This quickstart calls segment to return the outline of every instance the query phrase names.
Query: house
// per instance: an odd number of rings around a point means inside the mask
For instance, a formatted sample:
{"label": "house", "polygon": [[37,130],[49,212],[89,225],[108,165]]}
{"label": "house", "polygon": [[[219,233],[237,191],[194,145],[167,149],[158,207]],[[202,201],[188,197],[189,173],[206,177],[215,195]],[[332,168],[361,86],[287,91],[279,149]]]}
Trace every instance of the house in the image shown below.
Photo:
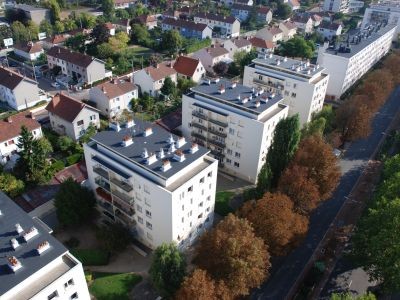
{"label": "house", "polygon": [[157,17],[154,15],[142,15],[140,16],[139,16],[134,19],[133,18],[133,23],[138,24],[145,26],[148,30],[150,30],[156,27],[157,27]]}
{"label": "house", "polygon": [[226,62],[230,62],[231,60],[229,57],[229,51],[224,48],[224,47],[217,45],[211,45],[211,47],[204,48],[199,50],[194,53],[193,53],[192,57],[200,60],[205,68],[206,68],[206,70],[212,71],[212,67],[219,62],[223,61]]}
{"label": "house", "polygon": [[310,15],[312,19],[313,23],[313,27],[318,27],[322,21],[323,19],[323,17],[318,13],[311,13]]}
{"label": "house", "polygon": [[94,82],[105,78],[105,63],[98,59],[78,52],[74,52],[68,49],[56,46],[53,46],[47,53],[47,58],[49,69],[51,69],[57,66],[61,68],[61,73],[67,75],[77,81],[90,84]]}
{"label": "house", "polygon": [[36,24],[39,25],[41,22],[45,20],[50,21],[50,10],[46,8],[41,8],[26,4],[16,4],[11,8],[17,15],[21,16],[26,19],[32,21]]}
{"label": "house", "polygon": [[42,45],[43,48],[47,50],[51,49],[54,46],[63,46],[65,42],[70,36],[70,34],[65,33],[63,34],[57,34],[53,36],[49,37],[41,41]]}
{"label": "house", "polygon": [[257,21],[261,23],[270,23],[272,19],[272,12],[269,8],[264,6],[256,7],[255,7],[237,3],[233,4],[231,9],[232,15],[242,22],[247,20],[251,14],[252,10],[255,10],[256,14]]}
{"label": "house", "polygon": [[46,107],[46,110],[49,112],[50,122],[52,129],[61,135],[66,135],[75,141],[76,141],[85,133],[89,126],[93,126],[96,128],[100,128],[99,112],[97,109],[71,97],[60,93],[62,94],[56,94]]}
{"label": "house", "polygon": [[236,37],[238,38],[235,38],[224,41],[223,47],[229,51],[229,56],[232,60],[233,59],[235,54],[236,53],[244,51],[247,53],[250,52],[252,47],[250,42],[249,39],[241,37]]}
{"label": "house", "polygon": [[212,29],[208,25],[201,23],[197,23],[180,19],[167,18],[162,21],[162,31],[171,30],[176,30],[180,32],[180,34],[186,38],[192,38],[201,39],[212,38]]}
{"label": "house", "polygon": [[96,108],[100,111],[101,114],[109,118],[112,118],[119,115],[123,110],[130,110],[130,104],[132,99],[138,99],[138,89],[136,85],[131,82],[131,80],[120,78],[121,79],[116,78],[108,82],[102,83],[96,86],[91,88],[89,92],[89,97],[91,102],[96,104]]}
{"label": "house", "polygon": [[292,12],[293,11],[300,9],[300,5],[301,6],[299,1],[297,0],[288,0],[287,4],[292,8]]}
{"label": "house", "polygon": [[174,64],[174,68],[178,75],[178,77],[182,77],[184,78],[193,80],[195,82],[199,82],[204,76],[206,72],[206,71],[202,64],[200,60],[195,58],[184,56],[179,56]]}
{"label": "house", "polygon": [[171,67],[164,64],[158,64],[156,67],[150,66],[133,73],[134,83],[139,86],[141,94],[146,93],[152,96],[155,96],[159,94],[159,90],[163,87],[164,81],[168,76],[175,83],[177,83],[177,73],[174,68]]}
{"label": "house", "polygon": [[291,19],[291,21],[295,24],[298,29],[298,31],[304,33],[308,34],[313,32],[313,21],[311,17],[307,14],[295,14]]}
{"label": "house", "polygon": [[24,111],[26,112],[21,112],[8,117],[0,121],[0,164],[2,165],[6,164],[10,160],[15,162],[19,156],[17,154],[21,149],[17,146],[21,131],[21,127],[24,126],[31,132],[34,138],[40,138],[43,136],[40,124],[30,112]]}
{"label": "house", "polygon": [[106,22],[105,25],[106,27],[109,31],[110,36],[114,36],[115,34],[116,27],[113,23],[109,22]]}
{"label": "house", "polygon": [[240,21],[233,16],[224,16],[219,14],[203,13],[199,13],[194,16],[194,21],[197,23],[202,23],[207,25],[212,28],[214,32],[221,36],[226,37],[236,37],[240,35]]}
{"label": "house", "polygon": [[250,43],[251,43],[253,48],[259,53],[273,53],[276,45],[271,41],[261,39],[261,38],[254,37],[250,39]]}
{"label": "house", "polygon": [[220,4],[221,3],[227,6],[232,6],[236,4],[244,5],[248,6],[252,6],[254,4],[253,0],[220,0]]}
{"label": "house", "polygon": [[39,95],[39,90],[37,82],[14,71],[8,68],[0,67],[0,101],[4,102],[13,109],[20,110],[28,108],[33,106],[42,100]]}
{"label": "house", "polygon": [[116,21],[115,20],[114,24],[116,28],[117,29],[122,31],[130,35],[131,32],[130,19],[120,19]]}
{"label": "house", "polygon": [[329,40],[330,40],[334,37],[341,35],[342,31],[343,28],[341,24],[339,23],[332,22],[322,21],[319,27],[318,28],[318,32],[325,38]]}
{"label": "house", "polygon": [[179,108],[178,109],[166,115],[160,119],[156,120],[155,123],[166,130],[171,133],[178,134],[181,136],[182,116],[182,110],[183,109]]}
{"label": "house", "polygon": [[295,23],[291,21],[287,21],[279,23],[279,28],[282,30],[283,34],[283,41],[286,41],[292,38],[296,35],[297,31],[297,27]]}
{"label": "house", "polygon": [[26,42],[28,43],[22,43],[14,45],[14,53],[18,56],[23,58],[27,60],[34,61],[38,59],[40,55],[41,55],[45,52],[44,51],[40,43]]}
{"label": "house", "polygon": [[257,15],[257,21],[263,23],[269,24],[272,20],[273,15],[272,11],[269,7],[263,6],[259,6],[256,11]]}
{"label": "house", "polygon": [[114,9],[126,9],[130,7],[135,5],[136,4],[136,0],[113,0],[114,4]]}
{"label": "house", "polygon": [[270,41],[274,43],[276,43],[283,40],[283,32],[280,28],[273,26],[275,27],[265,27],[257,31],[255,37],[268,41]]}

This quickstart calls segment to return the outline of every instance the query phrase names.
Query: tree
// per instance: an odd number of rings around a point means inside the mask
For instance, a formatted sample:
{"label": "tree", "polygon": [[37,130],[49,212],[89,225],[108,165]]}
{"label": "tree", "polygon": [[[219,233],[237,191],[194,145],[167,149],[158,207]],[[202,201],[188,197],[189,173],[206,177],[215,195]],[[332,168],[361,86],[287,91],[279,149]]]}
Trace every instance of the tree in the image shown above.
{"label": "tree", "polygon": [[53,32],[53,28],[49,21],[45,20],[42,20],[39,27],[40,31],[41,32],[45,32],[47,37],[48,37],[52,36]]}
{"label": "tree", "polygon": [[126,227],[118,223],[112,223],[106,226],[102,226],[96,230],[96,238],[100,243],[103,249],[111,253],[118,253],[126,249],[130,243],[132,239],[131,233],[129,231]]}
{"label": "tree", "polygon": [[15,42],[25,42],[29,40],[30,40],[29,35],[29,33],[25,26],[20,22],[18,21],[16,21],[11,24],[11,29],[13,36]]}
{"label": "tree", "polygon": [[4,44],[3,40],[12,37],[12,32],[9,26],[4,25],[0,25],[0,40],[1,46],[4,46]]}
{"label": "tree", "polygon": [[297,149],[300,138],[299,119],[298,115],[297,115],[281,120],[276,126],[272,143],[268,151],[267,156],[266,162],[270,169],[271,173],[271,183],[272,187],[276,187],[281,174],[291,160]]}
{"label": "tree", "polygon": [[83,52],[85,48],[85,44],[87,37],[81,33],[77,33],[77,34],[68,38],[65,43],[66,46],[73,49],[73,50]]}
{"label": "tree", "polygon": [[213,71],[218,75],[223,76],[227,73],[229,66],[226,62],[222,61],[219,62],[213,66]]}
{"label": "tree", "polygon": [[60,16],[61,10],[59,5],[57,1],[55,0],[47,0],[46,5],[50,10],[50,15],[51,23],[54,24],[55,24],[55,22],[60,20]]}
{"label": "tree", "polygon": [[70,137],[66,136],[62,135],[64,136],[59,136],[57,140],[57,146],[61,151],[66,152],[70,150],[73,147],[74,143],[74,142]]}
{"label": "tree", "polygon": [[308,178],[313,180],[316,184],[319,192],[319,197],[321,200],[325,200],[329,198],[339,182],[340,176],[340,170],[337,164],[337,159],[333,153],[333,149],[329,144],[325,143],[321,136],[313,135],[302,140],[292,161],[291,166],[298,165],[306,168],[308,172]]}
{"label": "tree", "polygon": [[110,33],[107,27],[104,23],[100,24],[99,24],[94,27],[92,32],[91,35],[94,40],[94,43],[97,45],[104,43],[107,43],[110,37]]}
{"label": "tree", "polygon": [[303,37],[299,36],[295,36],[287,41],[281,43],[279,48],[278,50],[279,54],[283,56],[296,57],[308,58],[311,59],[314,55],[314,45],[312,41],[306,41]]}
{"label": "tree", "polygon": [[66,31],[70,31],[74,30],[78,28],[76,24],[75,20],[74,20],[70,18],[63,21],[64,26],[64,30]]}
{"label": "tree", "polygon": [[191,275],[186,277],[185,278],[180,288],[176,294],[174,298],[178,300],[226,300],[230,299],[229,291],[223,281],[216,283],[209,275],[206,271],[199,269],[195,269]]}
{"label": "tree", "polygon": [[233,297],[248,295],[251,288],[258,287],[266,278],[270,267],[269,254],[263,240],[255,236],[254,231],[249,222],[245,219],[240,219],[230,213],[212,230],[203,234],[200,238],[199,244],[196,250],[196,254],[195,263],[202,269],[206,270],[215,281],[223,280],[230,291]]}
{"label": "tree", "polygon": [[325,130],[326,124],[326,119],[322,117],[317,117],[319,118],[314,119],[309,122],[305,124],[301,132],[301,137],[303,138],[312,135],[318,135],[322,136]]}
{"label": "tree", "polygon": [[115,11],[114,6],[114,2],[111,0],[102,0],[101,2],[102,10],[104,14],[105,18],[110,19],[111,19],[114,17]]}
{"label": "tree", "polygon": [[93,214],[96,200],[92,192],[88,189],[82,186],[71,178],[68,178],[60,184],[59,190],[56,194],[54,203],[58,220],[62,225],[67,226],[77,226],[83,223],[89,219]]}
{"label": "tree", "polygon": [[243,76],[245,66],[249,65],[252,61],[253,59],[257,58],[257,54],[258,55],[256,50],[253,49],[248,53],[244,51],[236,52],[234,55],[234,61],[240,70],[240,74]]}
{"label": "tree", "polygon": [[180,77],[182,78],[178,78],[177,87],[181,95],[187,93],[192,87],[196,86],[196,84],[192,79],[188,79],[184,78]]}
{"label": "tree", "polygon": [[32,22],[34,21],[29,20],[27,23],[26,28],[27,29],[29,34],[30,34],[30,39],[37,39],[39,32],[39,28],[36,23]]}
{"label": "tree", "polygon": [[132,41],[137,44],[147,47],[151,45],[152,41],[151,42],[151,37],[149,31],[143,26],[138,24],[134,24],[132,27],[131,36]]}
{"label": "tree", "polygon": [[56,21],[54,25],[54,29],[56,33],[61,33],[65,31],[64,23],[60,21]]}
{"label": "tree", "polygon": [[93,136],[97,133],[97,127],[96,127],[91,124],[92,125],[89,125],[85,132],[79,139],[80,142],[83,143],[88,143]]}
{"label": "tree", "polygon": [[338,294],[335,293],[331,294],[330,300],[375,300],[377,299],[373,293],[367,292],[367,294],[361,295],[354,297],[352,293]]}
{"label": "tree", "polygon": [[160,90],[162,94],[168,96],[175,93],[176,89],[175,83],[174,83],[170,77],[166,77],[168,78],[165,78],[163,85]]}
{"label": "tree", "polygon": [[101,59],[105,59],[113,56],[114,52],[114,50],[112,46],[108,43],[103,43],[99,45],[98,44],[96,48],[97,50],[97,56]]}
{"label": "tree", "polygon": [[291,15],[292,14],[292,10],[290,6],[288,4],[284,3],[279,3],[276,12],[277,16],[281,19],[284,20],[288,19]]}
{"label": "tree", "polygon": [[400,74],[398,71],[398,67],[400,64],[400,55],[397,53],[393,53],[387,57],[384,61],[383,66],[384,64],[384,69],[390,72],[394,83],[397,84],[400,82]]}
{"label": "tree", "polygon": [[312,210],[316,208],[320,200],[320,196],[318,188],[315,182],[312,178],[309,178],[309,170],[305,167],[294,164],[287,167],[283,173],[279,181],[278,187],[278,191],[288,195],[293,202],[295,207],[295,210],[300,213],[305,215],[310,214]]}
{"label": "tree", "polygon": [[47,156],[54,151],[52,145],[48,139],[44,137],[43,137],[38,140],[39,146],[42,150],[45,156]]}
{"label": "tree", "polygon": [[152,263],[149,272],[152,281],[154,285],[163,297],[171,297],[179,288],[185,276],[186,263],[184,255],[180,252],[174,243],[168,244],[165,243],[155,249]]}
{"label": "tree", "polygon": [[0,173],[0,189],[11,197],[15,197],[23,193],[24,189],[25,189],[25,185],[23,181],[16,178],[16,177],[9,173]]}
{"label": "tree", "polygon": [[285,255],[293,247],[297,245],[299,241],[303,239],[308,230],[308,218],[295,212],[293,203],[289,197],[278,192],[273,194],[267,192],[261,200],[246,202],[240,210],[239,215],[246,218],[252,225],[257,236],[263,239],[269,250],[272,255]]}
{"label": "tree", "polygon": [[162,35],[162,40],[160,45],[161,49],[166,51],[170,55],[179,53],[179,52],[183,45],[183,39],[179,32],[176,30],[169,30],[164,32]]}
{"label": "tree", "polygon": [[87,13],[83,12],[84,13],[80,13],[79,18],[76,20],[78,27],[85,28],[94,28],[96,24],[96,17]]}
{"label": "tree", "polygon": [[113,52],[117,52],[126,49],[127,45],[129,41],[129,37],[126,33],[121,31],[122,32],[118,32],[114,37],[110,37],[109,40],[108,44],[110,45]]}

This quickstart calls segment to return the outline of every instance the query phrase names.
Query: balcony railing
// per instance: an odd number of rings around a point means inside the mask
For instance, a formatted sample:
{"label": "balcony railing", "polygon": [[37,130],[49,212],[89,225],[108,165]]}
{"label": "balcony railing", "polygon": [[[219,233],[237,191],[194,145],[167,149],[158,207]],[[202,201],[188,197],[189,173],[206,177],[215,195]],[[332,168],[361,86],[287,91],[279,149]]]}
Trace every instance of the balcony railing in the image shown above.
{"label": "balcony railing", "polygon": [[133,197],[126,194],[115,189],[112,189],[111,191],[113,195],[114,196],[118,198],[127,204],[130,205],[132,204],[134,200]]}
{"label": "balcony railing", "polygon": [[221,152],[214,150],[209,151],[215,156],[217,156],[219,158],[224,158],[225,156],[225,154]]}
{"label": "balcony railing", "polygon": [[211,133],[218,136],[225,138],[227,137],[227,134],[223,132],[213,129],[211,128],[213,127],[209,127],[208,130]]}
{"label": "balcony railing", "polygon": [[207,130],[207,127],[196,122],[192,120],[191,125],[196,128],[202,129],[203,130]]}
{"label": "balcony railing", "polygon": [[96,184],[109,192],[110,192],[110,184],[104,181],[105,180],[101,177],[97,177],[96,179],[95,177],[95,182]]}
{"label": "balcony railing", "polygon": [[199,133],[195,132],[191,132],[191,134],[192,136],[201,140],[207,141],[206,140],[208,139],[206,137]]}
{"label": "balcony railing", "polygon": [[112,177],[110,180],[112,183],[116,185],[122,189],[127,192],[131,192],[133,190],[133,186],[130,184],[115,177]]}
{"label": "balcony railing", "polygon": [[94,168],[93,166],[93,171],[104,178],[106,178],[108,181],[109,177],[108,172],[99,166],[95,166]]}
{"label": "balcony railing", "polygon": [[117,217],[127,225],[131,225],[135,224],[134,220],[132,220],[123,213],[120,211],[122,210],[116,209],[115,216]]}
{"label": "balcony railing", "polygon": [[99,206],[104,209],[108,211],[109,213],[114,214],[113,208],[112,208],[111,204],[105,203],[107,202],[99,201],[98,202]]}
{"label": "balcony railing", "polygon": [[192,115],[202,119],[213,123],[219,126],[224,127],[228,127],[228,123],[227,123],[210,118],[204,114],[199,112],[195,110],[193,110],[192,113]]}
{"label": "balcony railing", "polygon": [[226,144],[222,142],[212,139],[209,139],[207,142],[216,146],[220,148],[225,148],[226,146]]}
{"label": "balcony railing", "polygon": [[114,202],[114,204],[118,209],[124,213],[129,217],[133,217],[135,213],[134,209],[130,208],[126,208],[121,205],[120,203],[116,202]]}
{"label": "balcony railing", "polygon": [[262,85],[273,88],[283,90],[284,88],[284,86],[282,84],[274,83],[270,81],[266,82],[266,81],[255,78],[252,80],[256,83],[262,84]]}

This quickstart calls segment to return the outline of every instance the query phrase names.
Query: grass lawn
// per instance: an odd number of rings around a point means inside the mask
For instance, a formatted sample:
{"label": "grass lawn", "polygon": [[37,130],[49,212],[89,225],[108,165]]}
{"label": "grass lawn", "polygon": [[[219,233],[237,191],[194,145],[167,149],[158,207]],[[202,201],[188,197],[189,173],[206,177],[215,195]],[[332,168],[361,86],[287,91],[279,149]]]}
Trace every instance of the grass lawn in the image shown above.
{"label": "grass lawn", "polygon": [[221,191],[216,193],[215,210],[219,215],[224,216],[225,216],[230,213],[234,211],[233,210],[229,205],[229,203],[232,198],[235,194],[234,192],[226,191]]}
{"label": "grass lawn", "polygon": [[142,278],[140,275],[128,273],[106,273],[94,272],[93,277],[94,281],[89,288],[90,292],[95,296],[97,300],[120,300],[129,299],[128,295],[134,286],[142,280]]}
{"label": "grass lawn", "polygon": [[152,49],[140,46],[135,46],[137,47],[130,47],[124,51],[130,56],[142,56],[147,57],[154,53],[154,52]]}
{"label": "grass lawn", "polygon": [[96,266],[107,265],[109,261],[109,255],[106,251],[95,249],[72,249],[71,252],[77,259],[81,261],[84,266]]}

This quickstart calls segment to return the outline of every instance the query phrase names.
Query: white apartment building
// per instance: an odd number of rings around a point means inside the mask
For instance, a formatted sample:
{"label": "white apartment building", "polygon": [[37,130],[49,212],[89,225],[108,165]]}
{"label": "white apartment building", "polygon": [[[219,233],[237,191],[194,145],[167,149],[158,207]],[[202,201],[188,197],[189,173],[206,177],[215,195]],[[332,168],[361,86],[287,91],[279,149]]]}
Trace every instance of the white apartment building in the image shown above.
{"label": "white apartment building", "polygon": [[335,12],[335,13],[339,12],[344,13],[352,13],[356,12],[361,9],[364,5],[364,1],[352,0],[324,0],[323,9],[323,11]]}
{"label": "white apartment building", "polygon": [[96,134],[89,143],[84,145],[84,151],[90,185],[96,194],[101,215],[106,222],[119,222],[126,225],[140,242],[153,249],[164,243],[176,242],[181,249],[190,246],[201,233],[212,226],[213,221],[218,161],[208,156],[209,150],[189,141],[184,138],[172,135],[156,124],[130,119],[124,124],[112,123],[110,130],[103,131]]}
{"label": "white apartment building", "polygon": [[210,149],[213,156],[219,160],[220,171],[242,179],[252,183],[256,183],[258,174],[264,162],[269,147],[272,141],[275,127],[279,121],[288,115],[288,107],[282,104],[282,96],[274,93],[269,93],[261,89],[254,89],[225,80],[216,79],[211,81],[206,79],[201,85],[192,88],[190,93],[182,96],[182,132],[187,137],[192,137],[196,143],[203,145]]}
{"label": "white apartment building", "polygon": [[0,296],[1,300],[40,300],[47,299],[72,300],[76,299],[89,300],[90,297],[81,263],[58,241],[49,233],[53,231],[39,219],[30,217],[12,200],[0,191],[0,241],[2,253],[0,257],[1,273]]}
{"label": "white apartment building", "polygon": [[326,69],[318,65],[313,65],[308,62],[292,59],[271,54],[260,55],[261,58],[254,59],[250,65],[245,67],[243,84],[252,87],[260,87],[283,96],[285,104],[289,106],[289,115],[299,114],[301,126],[311,120],[313,114],[318,112],[322,109],[328,84],[329,76]]}
{"label": "white apartment building", "polygon": [[194,23],[202,23],[207,25],[211,28],[216,32],[216,29],[218,29],[218,33],[222,36],[229,37],[238,37],[240,34],[240,21],[233,16],[225,16],[217,14],[205,13],[199,13],[194,16]]}
{"label": "white apartment building", "polygon": [[380,25],[373,27],[371,26],[358,32],[358,34],[349,37],[343,42],[338,42],[334,45],[330,46],[326,42],[319,50],[317,62],[328,71],[330,78],[326,95],[331,99],[337,99],[368,71],[374,65],[384,56],[387,54],[391,46],[393,35],[396,29],[396,25]]}
{"label": "white apartment building", "polygon": [[396,31],[392,39],[396,39],[400,30],[400,2],[392,0],[393,1],[379,1],[370,5],[366,10],[363,18],[361,28],[365,28],[370,25],[385,22],[393,25],[397,25]]}

